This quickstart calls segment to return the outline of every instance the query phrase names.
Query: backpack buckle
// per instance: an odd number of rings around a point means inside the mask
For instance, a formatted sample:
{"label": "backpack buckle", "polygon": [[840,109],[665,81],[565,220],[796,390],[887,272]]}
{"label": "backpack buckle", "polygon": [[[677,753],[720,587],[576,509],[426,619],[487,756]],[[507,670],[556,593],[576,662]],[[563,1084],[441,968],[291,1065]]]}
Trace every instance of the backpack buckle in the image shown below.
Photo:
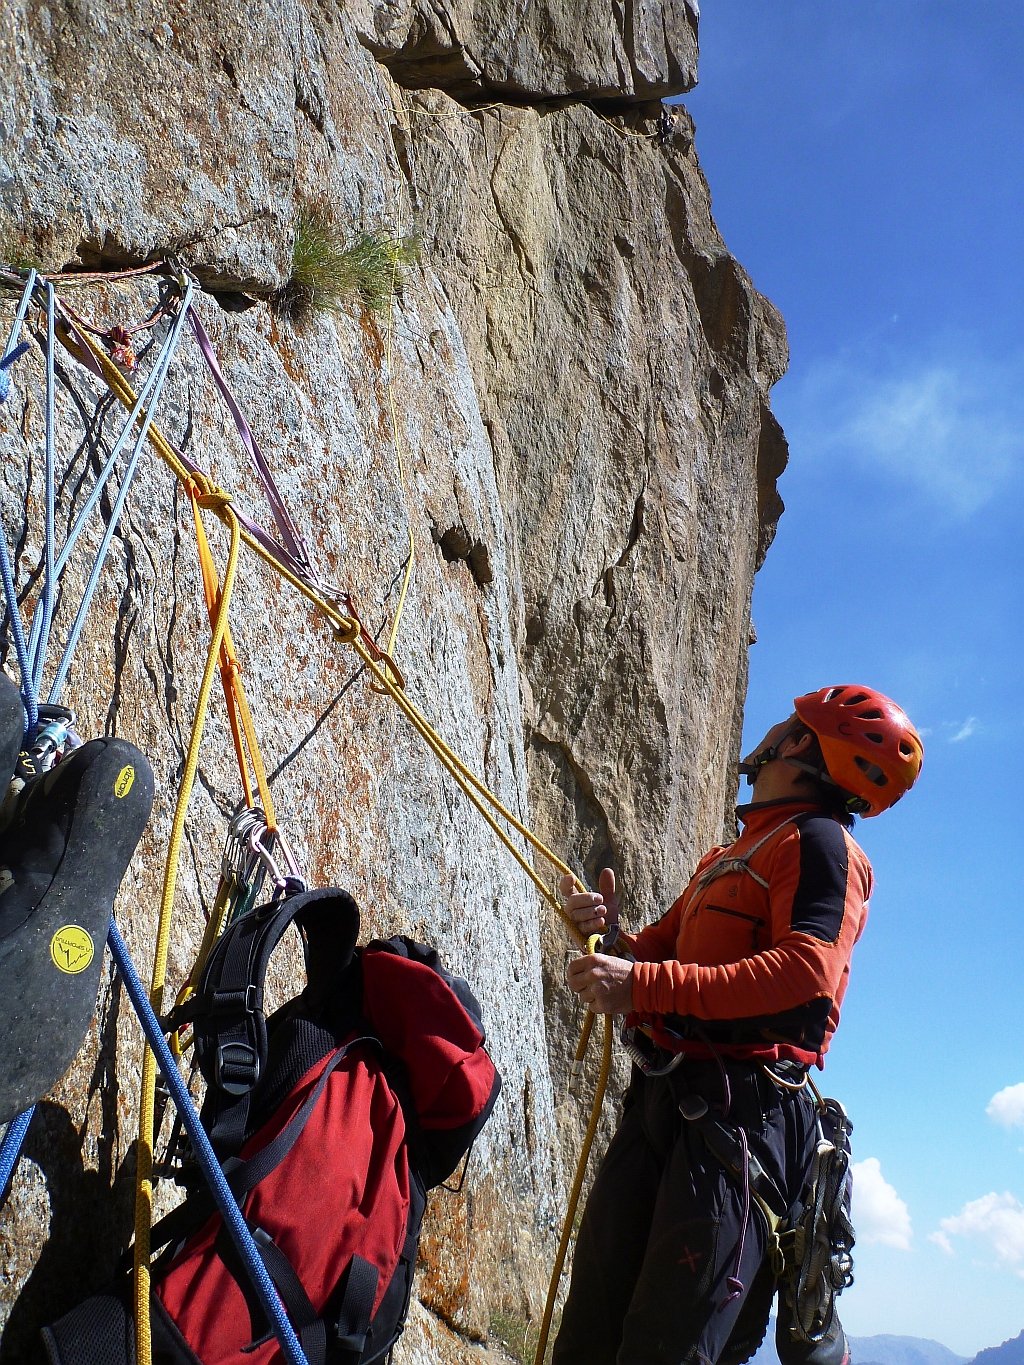
{"label": "backpack buckle", "polygon": [[244,1095],[253,1089],[260,1077],[260,1061],[257,1049],[247,1043],[236,1041],[217,1045],[214,1073],[216,1083],[220,1089],[231,1095]]}
{"label": "backpack buckle", "polygon": [[209,995],[209,1013],[213,1018],[221,1015],[254,1014],[259,1005],[258,987],[250,981],[243,990],[214,990]]}

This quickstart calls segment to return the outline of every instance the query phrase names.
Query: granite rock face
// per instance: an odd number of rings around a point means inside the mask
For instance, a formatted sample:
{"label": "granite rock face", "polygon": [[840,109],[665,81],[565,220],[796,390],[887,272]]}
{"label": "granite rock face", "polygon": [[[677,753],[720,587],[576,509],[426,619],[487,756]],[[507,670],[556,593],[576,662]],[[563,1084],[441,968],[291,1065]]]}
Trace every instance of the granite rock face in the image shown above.
{"label": "granite rock face", "polygon": [[[630,926],[656,918],[727,819],[745,683],[751,585],[782,508],[774,485],[787,453],[767,395],[786,365],[784,326],[719,238],[686,113],[659,132],[657,98],[694,84],[697,20],[683,0],[600,11],[588,25],[556,4],[300,3],[151,6],[138,0],[47,5],[8,4],[0,17],[0,254],[109,270],[174,252],[205,286],[198,306],[226,372],[325,575],[351,593],[370,629],[388,634],[412,530],[417,556],[395,652],[412,696],[473,769],[583,875],[615,866]],[[408,1361],[481,1359],[492,1313],[537,1315],[586,1105],[566,1095],[567,1058],[579,1022],[560,983],[568,942],[521,871],[313,610],[247,556],[230,618],[281,819],[311,882],[346,885],[363,907],[366,934],[406,932],[431,941],[479,993],[505,1092],[473,1158],[463,1193],[431,1196],[413,1322],[401,1349]],[[188,503],[161,464],[145,454],[67,688],[84,734],[120,733],[149,755],[159,787],[153,819],[118,897],[117,917],[144,972],[151,955],[168,833],[208,639]],[[105,974],[92,1030],[68,1075],[39,1108],[0,1223],[1,1361],[28,1360],[35,1329],[107,1282],[130,1228],[141,1037],[118,987]],[[260,302],[288,279],[297,209],[325,203],[350,231],[418,232],[422,246],[387,319],[351,306],[296,329]],[[189,822],[172,942],[169,987],[186,975],[213,896],[226,823],[241,794],[222,705],[215,697]],[[29,606],[41,549],[42,352],[37,339],[0,411],[0,512]],[[190,340],[173,362],[157,422],[248,509],[265,514],[233,429]],[[124,421],[97,380],[62,353],[56,411],[61,535]],[[105,325],[143,318],[156,300],[155,282],[59,290],[84,315]],[[110,503],[68,569],[55,636],[62,644]],[[297,989],[300,958],[290,943],[273,970],[278,1000]],[[247,292],[256,306],[227,312]]]}
{"label": "granite rock face", "polygon": [[397,79],[410,88],[439,88],[460,97],[482,96],[516,102],[577,97],[612,100],[659,99],[685,92],[696,83],[697,13],[687,0],[641,0],[640,4],[617,7],[590,0],[568,4],[560,0],[515,0],[510,4],[488,0],[446,4],[428,0],[410,0],[409,4],[379,5],[363,0],[354,15],[362,41],[384,61]]}

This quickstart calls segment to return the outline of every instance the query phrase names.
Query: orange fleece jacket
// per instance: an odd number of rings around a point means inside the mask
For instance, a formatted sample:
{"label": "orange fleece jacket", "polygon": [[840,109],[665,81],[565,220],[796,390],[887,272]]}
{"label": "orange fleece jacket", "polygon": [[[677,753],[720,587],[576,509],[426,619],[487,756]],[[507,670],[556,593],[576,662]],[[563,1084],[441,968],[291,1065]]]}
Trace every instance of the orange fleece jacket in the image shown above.
{"label": "orange fleece jacket", "polygon": [[[866,923],[873,874],[865,854],[838,821],[807,802],[773,802],[739,809],[744,832],[732,846],[712,849],[701,861],[686,889],[663,918],[628,941],[637,960],[633,976],[633,1006],[661,1044],[679,1049],[679,1038],[704,1038],[726,1054],[820,1063],[839,1022],[840,1008],[848,983],[852,950]],[[719,860],[743,855],[767,835],[771,836],[751,856],[749,866],[768,886],[741,870],[730,870],[699,888],[700,875]],[[689,1053],[703,1050],[699,1044],[684,1048]]]}

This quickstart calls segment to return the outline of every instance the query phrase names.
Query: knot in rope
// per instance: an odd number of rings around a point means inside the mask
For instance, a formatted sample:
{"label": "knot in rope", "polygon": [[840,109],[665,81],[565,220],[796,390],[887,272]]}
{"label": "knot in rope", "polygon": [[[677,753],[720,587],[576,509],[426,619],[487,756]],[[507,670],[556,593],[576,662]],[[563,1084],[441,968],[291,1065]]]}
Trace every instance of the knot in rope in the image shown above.
{"label": "knot in rope", "polygon": [[139,362],[132,344],[130,331],[122,325],[118,324],[111,328],[104,336],[108,344],[111,357],[115,362],[131,373],[138,369]]}
{"label": "knot in rope", "polygon": [[231,494],[212,485],[209,491],[201,494],[195,499],[199,507],[205,510],[218,511],[224,510],[232,504],[233,499]]}
{"label": "knot in rope", "polygon": [[354,644],[360,637],[362,628],[358,620],[347,616],[339,625],[333,627],[333,636],[339,643],[348,644]]}

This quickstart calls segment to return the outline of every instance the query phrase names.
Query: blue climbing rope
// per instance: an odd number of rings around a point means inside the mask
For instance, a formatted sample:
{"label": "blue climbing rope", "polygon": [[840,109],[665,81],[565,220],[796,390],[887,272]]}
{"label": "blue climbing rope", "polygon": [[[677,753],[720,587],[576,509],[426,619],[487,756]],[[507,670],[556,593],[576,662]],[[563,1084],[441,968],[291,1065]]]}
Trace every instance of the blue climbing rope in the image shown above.
{"label": "blue climbing rope", "polygon": [[17,1161],[36,1106],[32,1107],[14,1118],[7,1126],[3,1139],[0,1143],[0,1197],[5,1192]]}
{"label": "blue climbing rope", "polygon": [[[55,520],[54,418],[55,375],[54,371],[56,302],[52,285],[46,282],[47,345],[46,352],[45,448],[45,533],[43,590],[33,615],[30,637],[26,643],[6,536],[0,533],[0,569],[10,626],[18,659],[26,717],[26,743],[34,741],[38,720],[38,700],[54,613],[57,583],[81,534],[88,515],[96,503],[140,415],[139,430],[49,694],[49,702],[56,703],[65,682],[105,560],[127,498],[165,380],[183,330],[194,287],[189,278],[180,307],[151,372],[106,463],[58,556],[54,556]],[[11,1120],[0,1143],[0,1195],[7,1188],[35,1107]],[[15,345],[36,287],[36,271],[29,273],[0,368],[0,377],[9,380],[6,367],[26,348]],[[7,390],[1,391],[0,402],[7,396]]]}
{"label": "blue climbing rope", "polygon": [[[46,659],[56,600],[56,582],[54,570],[55,510],[55,470],[54,447],[55,403],[55,296],[52,284],[46,281],[45,288],[47,331],[45,401],[45,510],[44,577],[42,592],[34,612],[29,644],[29,655],[32,672],[32,693],[37,704]],[[31,725],[27,738],[30,744],[35,737]]]}
{"label": "blue climbing rope", "polygon": [[[8,618],[18,660],[22,684],[22,696],[26,711],[26,731],[34,730],[38,720],[37,700],[32,688],[32,671],[19,608],[13,570],[5,536],[0,533],[0,574],[2,578]],[[29,307],[36,282],[37,274],[33,268],[29,273],[5,349],[2,374],[3,388],[0,394],[0,403],[8,397],[10,381],[9,368],[14,358],[23,352],[28,343],[16,344]]]}
{"label": "blue climbing rope", "polygon": [[[59,700],[107,554],[132,484],[168,371],[184,326],[194,287],[188,278],[181,305],[145,387],[133,408],[124,431],[116,444],[104,471],[104,477],[116,458],[143,407],[147,394],[151,393],[151,400],[145,410],[134,447],[130,456],[74,622],[56,671],[48,698],[49,703],[56,704]],[[66,543],[58,560],[59,572],[67,561],[70,550]],[[80,516],[72,533],[75,537],[83,517]],[[92,502],[98,497],[98,488],[93,490]]]}
{"label": "blue climbing rope", "polygon": [[274,1332],[290,1365],[308,1365],[305,1355],[215,1155],[190,1098],[189,1094],[116,923],[112,916],[108,933],[108,945],[150,1046],[155,1054],[163,1079],[180,1114],[197,1159]]}

